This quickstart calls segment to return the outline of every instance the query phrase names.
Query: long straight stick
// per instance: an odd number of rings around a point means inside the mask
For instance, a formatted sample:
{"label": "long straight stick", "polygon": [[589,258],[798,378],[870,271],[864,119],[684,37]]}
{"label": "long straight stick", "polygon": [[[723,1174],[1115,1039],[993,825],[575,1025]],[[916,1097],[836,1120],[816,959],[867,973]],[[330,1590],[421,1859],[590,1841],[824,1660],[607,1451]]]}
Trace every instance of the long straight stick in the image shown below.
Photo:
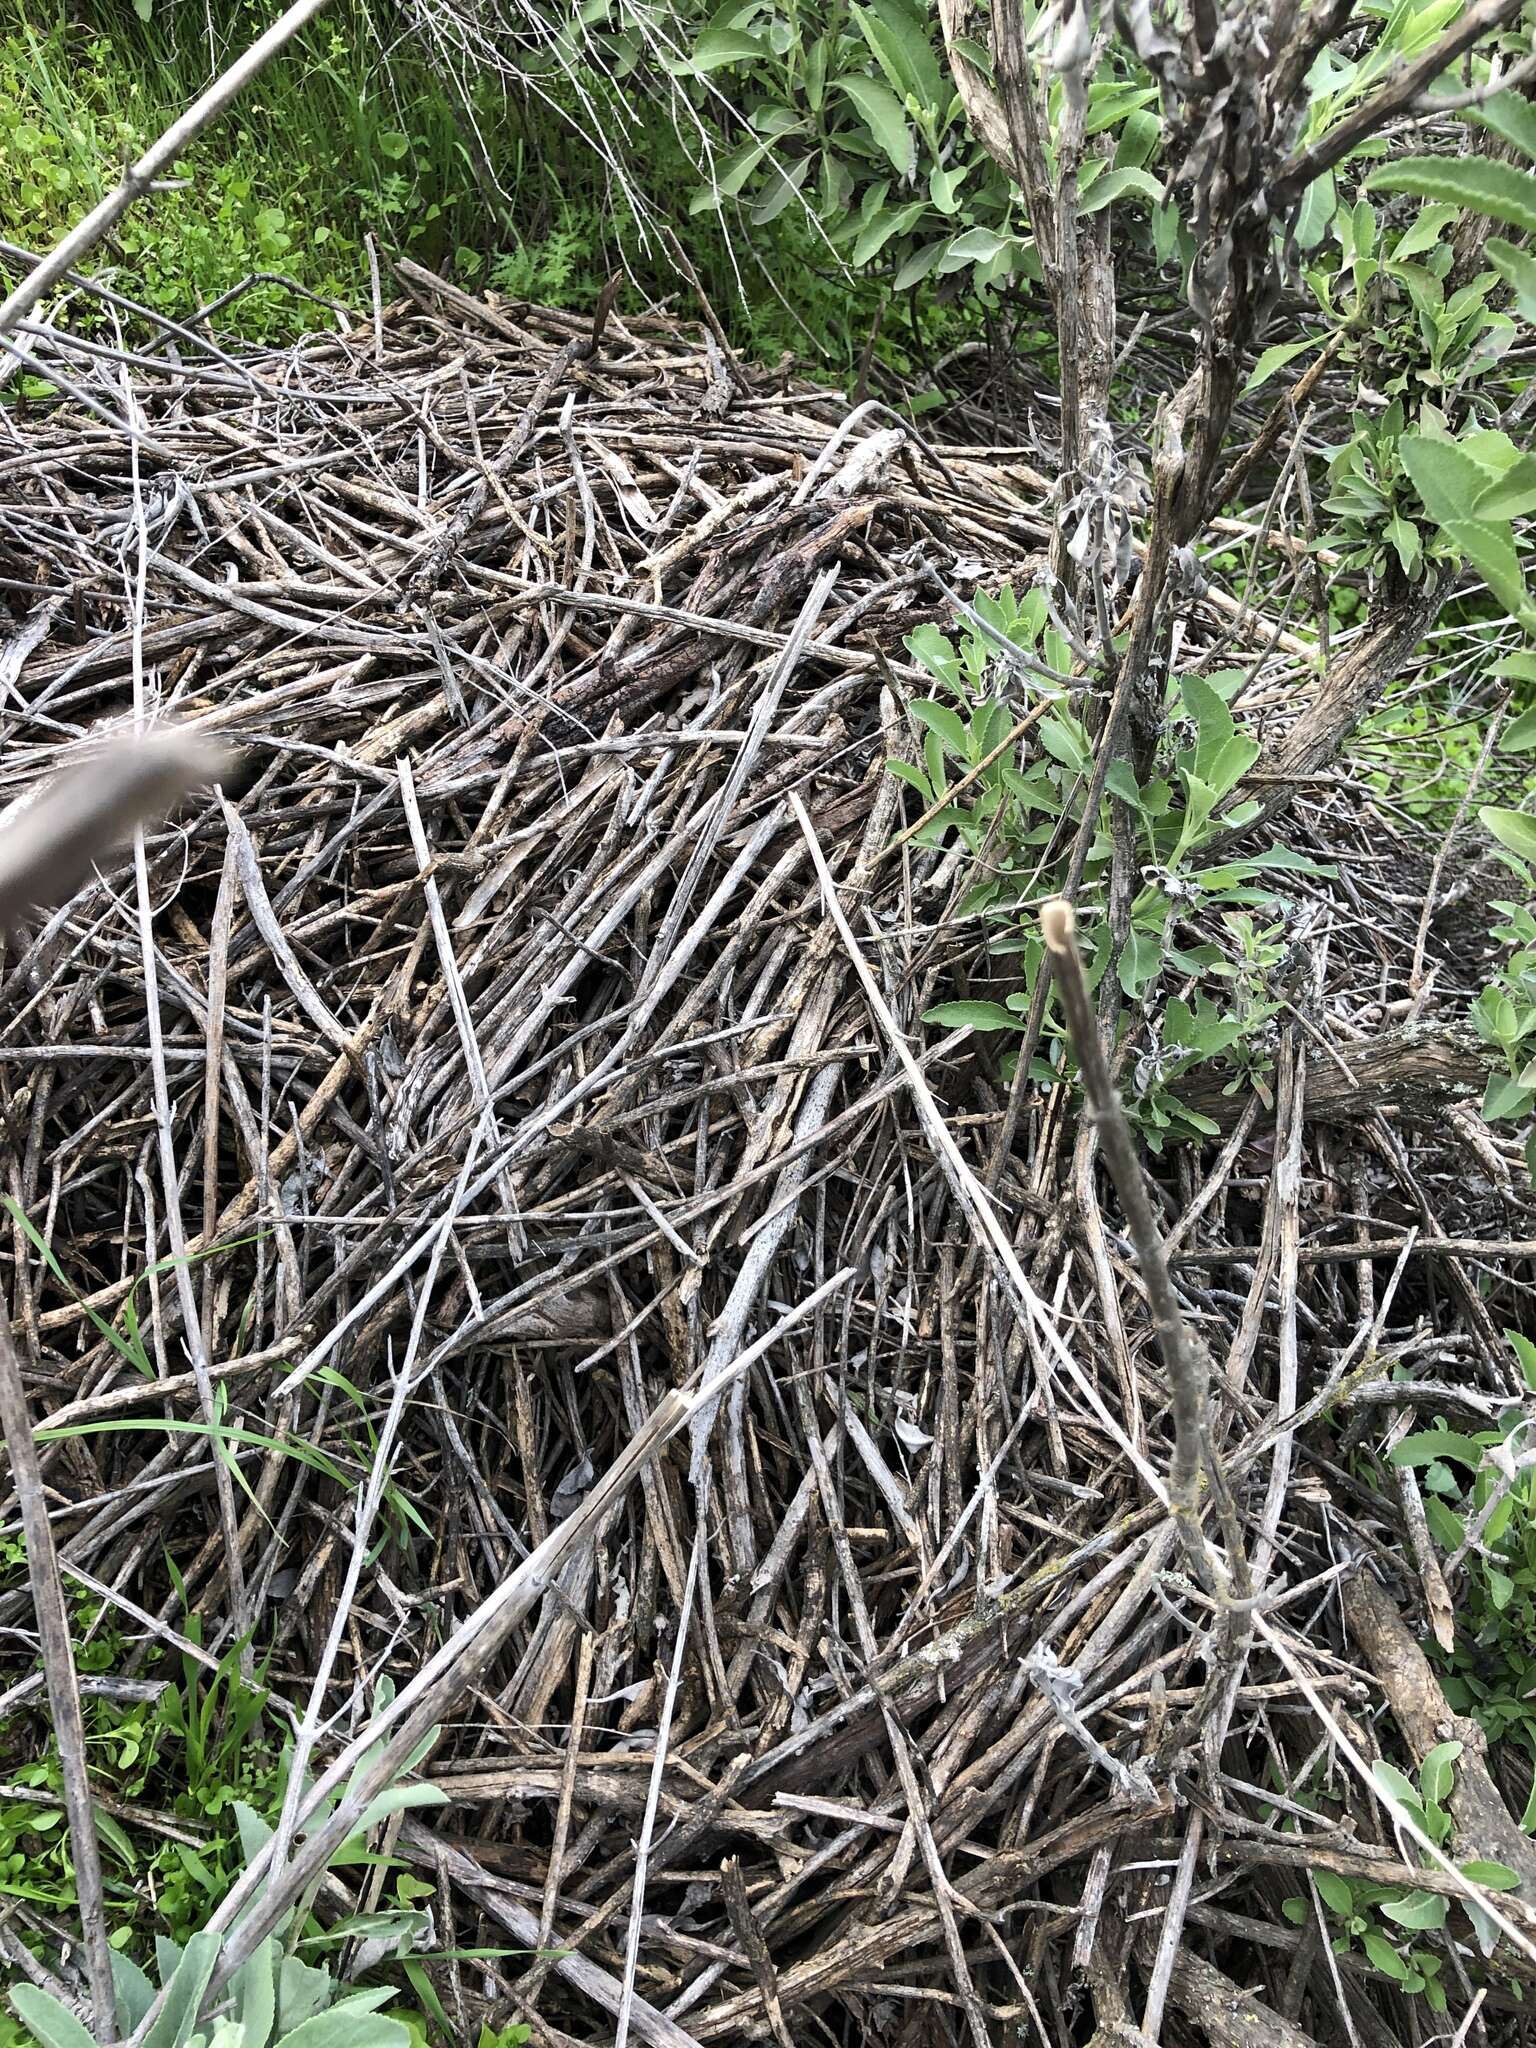
{"label": "long straight stick", "polygon": [[58,1748],[65,1809],[97,2038],[102,2044],[116,2041],[115,2005],[98,1842],[87,1773],[84,1722],[70,1640],[67,1610],[56,1556],[41,1469],[7,1311],[0,1304],[0,1418],[26,1545],[28,1572],[51,1715]]}

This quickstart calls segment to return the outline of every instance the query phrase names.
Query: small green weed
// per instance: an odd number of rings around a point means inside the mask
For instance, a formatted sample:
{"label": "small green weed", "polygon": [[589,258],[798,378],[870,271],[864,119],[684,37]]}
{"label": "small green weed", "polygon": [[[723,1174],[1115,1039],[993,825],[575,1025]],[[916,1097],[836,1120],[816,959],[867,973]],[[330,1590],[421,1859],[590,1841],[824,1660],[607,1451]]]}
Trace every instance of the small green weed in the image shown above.
{"label": "small green weed", "polygon": [[[1391,1452],[1393,1462],[1419,1471],[1430,1532],[1447,1556],[1463,1558],[1456,1644],[1448,1660],[1442,1686],[1453,1709],[1476,1720],[1492,1745],[1513,1741],[1524,1753],[1534,1773],[1523,1825],[1536,1828],[1536,1456],[1531,1448],[1529,1418],[1512,1404],[1500,1427],[1465,1435],[1442,1422],[1404,1438]],[[1528,1387],[1536,1395],[1536,1344],[1519,1332],[1506,1333]]]}
{"label": "small green weed", "polygon": [[[152,1704],[121,1707],[91,1695],[85,1700],[93,1781],[105,1796],[96,1813],[103,1853],[120,2023],[124,2033],[137,2024],[155,1991],[141,1962],[195,2001],[217,1960],[221,1940],[202,1931],[251,1859],[266,1844],[283,1797],[287,1765],[270,1732],[266,1691],[241,1675],[238,1644],[210,1671],[189,1649],[179,1673]],[[303,2047],[425,2048],[430,2027],[451,2040],[452,2029],[422,1965],[404,1952],[427,1936],[434,1885],[388,1863],[388,1900],[375,1911],[321,1926],[302,1904],[234,1981],[233,2006],[206,2037],[207,2048],[265,2048],[321,2014],[351,2015],[349,2028],[312,2026]],[[46,1916],[67,1918],[77,1907],[52,1739],[40,1756],[11,1770],[11,1798],[0,1798],[0,1898],[23,1899]],[[64,2023],[54,2002],[23,1984],[9,1994],[20,2022],[0,2016],[0,2048],[76,2048],[85,2037]],[[442,1802],[429,1785],[396,1783],[373,1801],[332,1867],[379,1865],[367,1838],[394,1811]],[[392,1944],[397,1952],[379,1989],[337,1984],[321,1959],[326,1951],[355,1940]],[[77,1600],[75,1617],[87,1650],[78,1661],[86,1671],[116,1660],[123,1646],[98,1628],[94,1604]],[[378,2013],[407,1983],[422,2005]],[[514,2048],[529,2036],[514,2026],[487,2038]],[[165,2040],[192,2048],[188,2023]],[[195,1651],[197,1619],[188,1617],[183,1632]],[[3,1560],[12,1570],[22,1561],[12,1541]],[[412,1768],[436,1740],[434,1730],[417,1751]]]}
{"label": "small green weed", "polygon": [[[1439,1956],[1411,1942],[1412,1933],[1445,1928],[1453,1910],[1466,1914],[1483,1955],[1492,1955],[1498,1930],[1488,1915],[1468,1899],[1451,1900],[1439,1892],[1375,1884],[1317,1868],[1310,1873],[1324,1908],[1324,1924],[1335,1953],[1346,1954],[1358,1947],[1367,1962],[1395,1982],[1404,1995],[1421,1997],[1437,2016],[1448,2009]],[[1455,1740],[1438,1743],[1423,1759],[1416,1782],[1385,1760],[1376,1760],[1371,1772],[1381,1793],[1443,1854],[1453,1851],[1453,1821],[1448,1805],[1464,1744]],[[1501,1892],[1519,1885],[1518,1875],[1503,1864],[1479,1859],[1458,1865],[1463,1876],[1486,1891]],[[1305,1926],[1313,1915],[1309,1900],[1295,1895],[1282,1902],[1285,1915],[1294,1925]]]}
{"label": "small green weed", "polygon": [[[1171,1136],[1209,1135],[1219,1126],[1180,1101],[1175,1085],[1196,1067],[1220,1059],[1233,1070],[1227,1091],[1261,1083],[1271,1056],[1276,978],[1288,954],[1283,906],[1268,878],[1283,871],[1330,872],[1277,845],[1243,860],[1213,857],[1212,844],[1257,815],[1256,803],[1231,799],[1260,749],[1238,726],[1228,703],[1241,674],[1179,677],[1166,707],[1172,757],[1138,783],[1128,763],[1115,763],[1094,829],[1079,899],[1086,970],[1092,988],[1110,971],[1113,941],[1104,903],[1112,856],[1111,799],[1131,818],[1142,866],[1127,939],[1112,962],[1122,994],[1146,1013],[1132,1105],[1143,1134],[1155,1149]],[[975,622],[953,639],[932,625],[918,628],[907,644],[945,693],[909,706],[922,731],[921,767],[895,760],[888,765],[936,813],[916,836],[926,846],[959,840],[983,870],[957,911],[989,928],[992,955],[1016,958],[1024,986],[1001,1002],[969,1000],[939,1004],[925,1021],[992,1032],[1022,1032],[1044,956],[1032,913],[1064,883],[1069,845],[1081,825],[1093,766],[1093,742],[1071,703],[1071,648],[1047,619],[1044,596],[1006,590],[974,600]],[[1034,704],[1033,761],[1019,766],[1007,741],[1017,713],[1006,679],[1022,670]],[[1067,1038],[1054,1010],[1048,1010],[1036,1077],[1048,1086],[1073,1072]],[[946,803],[950,788],[969,775],[968,788]]]}
{"label": "small green weed", "polygon": [[[98,1813],[114,1945],[144,1948],[152,1934],[182,1940],[202,1925],[237,1873],[242,1849],[232,1810],[238,1800],[272,1811],[281,1797],[282,1758],[267,1721],[265,1687],[243,1678],[237,1644],[211,1670],[189,1650],[155,1699],[125,1702],[88,1693],[83,1701],[91,1775],[116,1808],[159,1814],[166,1824],[159,1830],[131,1817],[119,1820],[104,1806]],[[76,1893],[64,1827],[58,1752],[37,1717],[19,1717],[11,1724],[9,1782],[17,1796],[0,1800],[0,1898],[15,1898],[55,1914],[73,1911]],[[70,1597],[77,1666],[86,1675],[107,1673],[119,1665],[128,1647],[101,1602],[77,1590]],[[0,1549],[0,1569],[6,1581],[20,1583],[26,1555],[20,1538],[8,1538]],[[194,1651],[201,1635],[195,1614],[182,1627]],[[145,1664],[152,1681],[167,1660],[157,1648]],[[24,1730],[30,1721],[43,1738],[28,1755]]]}
{"label": "small green weed", "polygon": [[[1522,900],[1498,899],[1493,906],[1502,919],[1490,936],[1512,949],[1473,1007],[1471,1020],[1483,1039],[1497,1049],[1503,1065],[1489,1077],[1482,1108],[1488,1121],[1529,1122],[1536,1105],[1536,816],[1519,811],[1484,806],[1478,816],[1500,848],[1506,863],[1522,884]],[[1536,1180],[1536,1125],[1532,1125],[1526,1140],[1526,1155],[1532,1177]],[[1536,718],[1529,714],[1512,729],[1515,747],[1522,744],[1521,726],[1536,727]]]}

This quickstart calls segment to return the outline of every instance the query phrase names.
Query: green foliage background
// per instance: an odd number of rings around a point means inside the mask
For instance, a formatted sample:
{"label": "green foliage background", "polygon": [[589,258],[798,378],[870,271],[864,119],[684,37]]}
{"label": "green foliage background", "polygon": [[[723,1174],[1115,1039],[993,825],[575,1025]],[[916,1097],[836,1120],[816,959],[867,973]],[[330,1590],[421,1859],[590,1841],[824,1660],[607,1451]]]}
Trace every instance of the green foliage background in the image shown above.
{"label": "green foliage background", "polygon": [[[928,25],[901,0],[877,0],[901,33],[882,41],[879,15],[840,2],[762,27],[756,0],[710,19],[705,8],[658,8],[648,33],[606,6],[586,8],[560,32],[561,9],[497,70],[456,77],[451,61],[396,8],[338,0],[177,167],[185,182],[133,210],[104,254],[120,288],[161,311],[186,315],[261,273],[283,272],[315,299],[263,282],[223,316],[226,329],[275,342],[333,319],[325,299],[356,307],[370,296],[369,237],[382,257],[401,251],[468,284],[575,310],[589,308],[609,274],[627,272],[632,302],[695,299],[670,250],[674,233],[736,345],[770,358],[786,350],[839,371],[856,362],[878,325],[882,348],[905,366],[978,328],[980,308],[956,285],[914,299],[904,278],[899,318],[880,319],[890,279],[910,270],[1002,276],[1018,255],[980,223],[1005,224],[1011,202],[1002,176],[978,159],[941,87]],[[215,0],[210,12],[148,0],[54,0],[53,6],[0,5],[0,235],[31,249],[48,248],[271,14],[250,0]],[[920,117],[909,122],[856,18],[886,55],[899,46],[923,78]],[[847,74],[843,91],[825,89],[829,67]]]}

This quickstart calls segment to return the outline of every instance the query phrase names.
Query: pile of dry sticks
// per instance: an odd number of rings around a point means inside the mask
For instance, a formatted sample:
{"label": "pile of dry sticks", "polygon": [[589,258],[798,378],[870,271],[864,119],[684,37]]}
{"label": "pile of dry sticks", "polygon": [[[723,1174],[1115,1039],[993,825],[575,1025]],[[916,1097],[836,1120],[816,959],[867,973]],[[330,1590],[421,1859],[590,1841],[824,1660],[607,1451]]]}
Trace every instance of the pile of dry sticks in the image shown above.
{"label": "pile of dry sticks", "polygon": [[[964,858],[919,843],[916,800],[884,764],[914,751],[908,634],[961,591],[1033,579],[1048,529],[1041,479],[1022,452],[929,443],[880,409],[743,368],[697,329],[476,302],[405,265],[400,303],[284,353],[227,352],[190,330],[30,334],[31,370],[53,388],[0,411],[0,764],[9,801],[112,733],[172,717],[236,751],[224,781],[11,940],[0,969],[7,1280],[65,1584],[94,1589],[131,1648],[116,1679],[152,1681],[197,1614],[205,1663],[248,1637],[267,1660],[273,1725],[334,1779],[383,1731],[382,1783],[430,1727],[440,1807],[391,1820],[379,1845],[435,1883],[435,1946],[537,1953],[430,1964],[455,2025],[524,2017],[544,2043],[982,2043],[1415,2041],[1424,2020],[1391,1977],[1281,1912],[1317,1871],[1450,1893],[1364,1781],[1378,1753],[1411,1768],[1446,1716],[1420,1637],[1447,1631],[1452,1604],[1412,1473],[1385,1462],[1393,1434],[1439,1416],[1482,1429],[1523,1391],[1502,1332],[1530,1318],[1530,1227],[1506,1159],[1465,1110],[1479,1057],[1436,1025],[1472,987],[1443,918],[1416,927],[1435,848],[1340,774],[1289,791],[1288,837],[1338,869],[1317,881],[1313,1002],[1286,1017],[1267,1097],[1217,1098],[1229,1135],[1159,1162],[1155,1190],[1180,1313],[1215,1362],[1206,1432],[1228,1481],[1190,1543],[1169,1511],[1170,1387],[1140,1268],[1070,1091],[1005,1080],[988,1041],[923,1027],[921,1013],[986,971],[975,928],[946,916],[972,878]],[[1318,682],[1308,646],[1213,588],[1204,656],[1261,662],[1248,706],[1281,728]],[[1454,1794],[1459,1848],[1536,1872],[1495,1779],[1470,1749]],[[3,1593],[8,1756],[43,1742],[25,1583]],[[1514,1893],[1482,2017],[1515,2012],[1509,1980],[1536,1981],[1536,1911]],[[1454,2012],[1476,1999],[1465,1927],[1439,1938]],[[273,1867],[274,1913],[308,1875],[288,1814]]]}

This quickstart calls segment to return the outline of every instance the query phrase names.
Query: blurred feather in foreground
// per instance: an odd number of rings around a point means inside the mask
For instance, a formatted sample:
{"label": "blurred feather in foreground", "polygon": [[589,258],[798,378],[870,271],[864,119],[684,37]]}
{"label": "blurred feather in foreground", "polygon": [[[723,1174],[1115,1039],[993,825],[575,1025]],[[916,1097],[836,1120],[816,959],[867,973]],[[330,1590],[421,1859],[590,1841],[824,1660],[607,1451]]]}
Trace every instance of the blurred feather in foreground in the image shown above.
{"label": "blurred feather in foreground", "polygon": [[213,782],[227,771],[232,756],[225,748],[193,732],[168,726],[137,740],[92,753],[0,812],[0,929],[11,929],[26,912],[62,904],[86,880],[94,863],[129,838],[136,827],[161,817],[194,788]]}

